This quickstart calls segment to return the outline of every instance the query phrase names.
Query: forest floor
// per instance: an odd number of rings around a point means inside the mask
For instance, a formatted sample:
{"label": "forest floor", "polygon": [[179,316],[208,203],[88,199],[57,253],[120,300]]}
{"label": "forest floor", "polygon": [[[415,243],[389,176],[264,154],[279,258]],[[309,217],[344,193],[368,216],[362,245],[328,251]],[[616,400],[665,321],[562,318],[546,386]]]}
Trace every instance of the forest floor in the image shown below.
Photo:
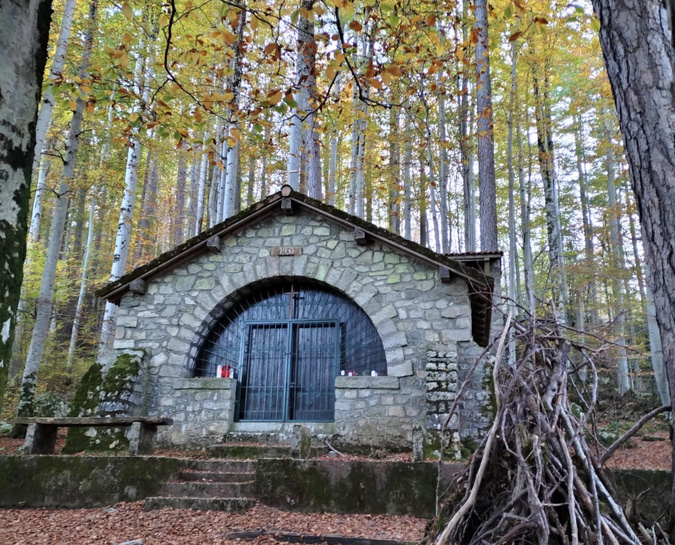
{"label": "forest floor", "polygon": [[[143,502],[117,504],[106,508],[67,510],[40,509],[0,510],[0,545],[118,545],[126,541],[143,539],[143,545],[246,545],[280,545],[271,535],[262,536],[250,541],[229,538],[228,534],[235,532],[254,531],[316,535],[336,535],[372,539],[386,539],[400,541],[419,541],[423,536],[427,520],[403,516],[365,515],[343,515],[312,513],[288,513],[261,505],[255,506],[244,515],[219,512],[207,512],[173,509],[143,512]],[[655,423],[644,428],[610,459],[607,466],[616,468],[669,470],[671,465],[671,448],[668,436],[667,425]],[[0,436],[0,454],[17,454],[24,441]],[[186,451],[158,449],[155,455],[200,458],[209,457],[204,451]],[[382,461],[411,461],[411,454],[393,454],[380,459]],[[630,423],[618,425],[607,425],[603,428],[617,434],[625,432]],[[66,441],[62,434],[57,441],[57,453]],[[346,456],[347,459],[374,459],[363,456]]]}
{"label": "forest floor", "polygon": [[143,539],[143,545],[203,545],[210,544],[229,545],[250,543],[254,545],[272,545],[278,543],[272,536],[261,536],[252,541],[227,538],[228,533],[263,530],[268,532],[316,535],[337,535],[349,537],[403,541],[419,541],[423,536],[427,520],[404,516],[362,515],[344,515],[309,513],[290,513],[260,505],[255,506],[243,515],[222,512],[167,509],[143,512],[143,502],[119,504],[106,508],[67,510],[31,509],[19,510],[0,510],[0,543],[8,545],[117,545],[126,541]]}

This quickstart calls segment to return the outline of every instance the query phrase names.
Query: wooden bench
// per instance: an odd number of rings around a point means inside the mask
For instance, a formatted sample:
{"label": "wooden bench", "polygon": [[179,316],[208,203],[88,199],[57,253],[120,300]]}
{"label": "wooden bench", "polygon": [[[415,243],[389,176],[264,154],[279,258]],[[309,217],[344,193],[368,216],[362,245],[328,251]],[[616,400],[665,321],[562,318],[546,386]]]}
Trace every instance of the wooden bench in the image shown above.
{"label": "wooden bench", "polygon": [[54,454],[58,427],[131,427],[130,442],[130,454],[135,455],[148,455],[153,453],[157,427],[161,425],[170,425],[174,422],[169,417],[140,417],[15,417],[15,424],[28,425],[28,430],[23,449],[26,454]]}

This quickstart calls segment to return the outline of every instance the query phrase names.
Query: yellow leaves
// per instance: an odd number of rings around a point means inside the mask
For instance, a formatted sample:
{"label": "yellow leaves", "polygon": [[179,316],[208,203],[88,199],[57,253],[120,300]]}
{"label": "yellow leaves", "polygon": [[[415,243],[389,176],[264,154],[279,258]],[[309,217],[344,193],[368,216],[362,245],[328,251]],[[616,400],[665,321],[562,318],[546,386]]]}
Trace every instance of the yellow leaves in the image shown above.
{"label": "yellow leaves", "polygon": [[590,22],[591,27],[594,31],[599,32],[601,27],[600,22],[596,17],[592,17],[591,20],[591,24]]}
{"label": "yellow leaves", "polygon": [[328,66],[326,69],[326,75],[328,79],[332,81],[335,77],[337,73],[336,69],[331,66]]}
{"label": "yellow leaves", "polygon": [[349,24],[349,28],[355,31],[356,32],[361,32],[363,29],[363,25],[356,20],[352,20]]}
{"label": "yellow leaves", "polygon": [[133,40],[132,36],[126,33],[122,36],[122,42],[126,45],[127,45],[133,41]]}
{"label": "yellow leaves", "polygon": [[197,109],[194,114],[194,118],[196,122],[196,123],[201,124],[203,121],[203,117],[201,111],[198,109]]}
{"label": "yellow leaves", "polygon": [[122,12],[125,17],[129,20],[133,20],[133,11],[131,7],[128,2],[123,2],[122,5]]}
{"label": "yellow leaves", "polygon": [[317,4],[313,7],[313,11],[317,14],[315,15],[322,16],[325,12],[325,11],[321,5]]}
{"label": "yellow leaves", "polygon": [[140,117],[139,114],[134,112],[135,113],[130,114],[128,118],[131,123],[132,123],[136,122],[139,118]]}
{"label": "yellow leaves", "polygon": [[527,12],[524,0],[513,0],[513,2],[516,7],[517,12],[517,16],[521,18],[525,16]]}
{"label": "yellow leaves", "polygon": [[91,92],[91,88],[88,86],[84,85],[80,85],[80,90],[86,95],[87,95]]}
{"label": "yellow leaves", "polygon": [[119,58],[119,65],[121,68],[125,68],[127,66],[128,62],[128,56],[126,52],[123,52],[121,56]]}
{"label": "yellow leaves", "polygon": [[268,95],[266,100],[271,106],[275,106],[276,105],[282,100],[283,94],[281,90],[272,90]]}
{"label": "yellow leaves", "polygon": [[465,49],[459,46],[456,48],[455,55],[459,61],[462,61],[465,57]]}
{"label": "yellow leaves", "polygon": [[70,102],[69,100],[69,107],[73,112],[76,108],[76,104],[77,105],[75,100],[71,100]]}
{"label": "yellow leaves", "polygon": [[221,32],[221,34],[224,40],[228,45],[232,45],[236,42],[236,38],[235,34],[230,31],[226,29]]}
{"label": "yellow leaves", "polygon": [[381,75],[382,81],[383,81],[385,85],[389,86],[391,83],[393,79],[392,75],[387,71],[384,71]]}
{"label": "yellow leaves", "polygon": [[252,30],[254,31],[258,28],[259,24],[257,17],[253,16],[252,16],[249,23]]}

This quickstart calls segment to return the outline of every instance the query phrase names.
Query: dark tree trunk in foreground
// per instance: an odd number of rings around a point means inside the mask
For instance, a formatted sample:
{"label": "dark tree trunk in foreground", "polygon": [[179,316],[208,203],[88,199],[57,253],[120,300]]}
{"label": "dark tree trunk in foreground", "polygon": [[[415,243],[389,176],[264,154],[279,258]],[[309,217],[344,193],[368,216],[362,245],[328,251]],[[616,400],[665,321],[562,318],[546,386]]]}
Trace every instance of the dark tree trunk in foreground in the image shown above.
{"label": "dark tree trunk in foreground", "polygon": [[[671,46],[667,15],[661,0],[593,0],[594,9],[601,23],[600,40],[609,77],[612,87],[629,165],[630,177],[641,221],[646,260],[649,270],[648,280],[653,292],[672,400],[675,390],[675,114],[671,92],[673,51]],[[675,505],[675,487],[671,486],[671,513]]]}
{"label": "dark tree trunk in foreground", "polygon": [[0,407],[3,399],[12,350],[13,336],[23,274],[23,264],[26,252],[27,223],[30,193],[31,168],[35,143],[35,127],[47,52],[51,14],[51,0],[25,0],[21,2],[0,2],[0,51],[7,53],[0,64]]}

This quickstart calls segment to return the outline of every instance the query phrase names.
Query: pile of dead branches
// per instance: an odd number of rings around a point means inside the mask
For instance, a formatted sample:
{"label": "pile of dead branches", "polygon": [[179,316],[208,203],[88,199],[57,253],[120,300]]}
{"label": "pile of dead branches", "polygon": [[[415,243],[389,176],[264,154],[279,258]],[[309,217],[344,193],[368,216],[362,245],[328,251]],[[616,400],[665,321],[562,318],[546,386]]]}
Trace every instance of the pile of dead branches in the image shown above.
{"label": "pile of dead branches", "polygon": [[[425,538],[427,544],[446,545],[537,543],[541,545],[590,543],[607,544],[669,543],[667,534],[656,524],[650,527],[645,523],[627,517],[615,494],[609,475],[602,469],[597,450],[591,448],[589,420],[592,416],[597,396],[598,382],[594,361],[603,347],[591,351],[580,344],[563,328],[553,322],[512,323],[509,316],[507,327],[514,339],[518,356],[514,365],[508,365],[501,356],[507,332],[501,339],[493,372],[495,417],[492,427],[466,468],[454,481],[446,502]],[[582,368],[587,380],[582,384],[578,375]],[[574,398],[571,402],[568,387]]]}

